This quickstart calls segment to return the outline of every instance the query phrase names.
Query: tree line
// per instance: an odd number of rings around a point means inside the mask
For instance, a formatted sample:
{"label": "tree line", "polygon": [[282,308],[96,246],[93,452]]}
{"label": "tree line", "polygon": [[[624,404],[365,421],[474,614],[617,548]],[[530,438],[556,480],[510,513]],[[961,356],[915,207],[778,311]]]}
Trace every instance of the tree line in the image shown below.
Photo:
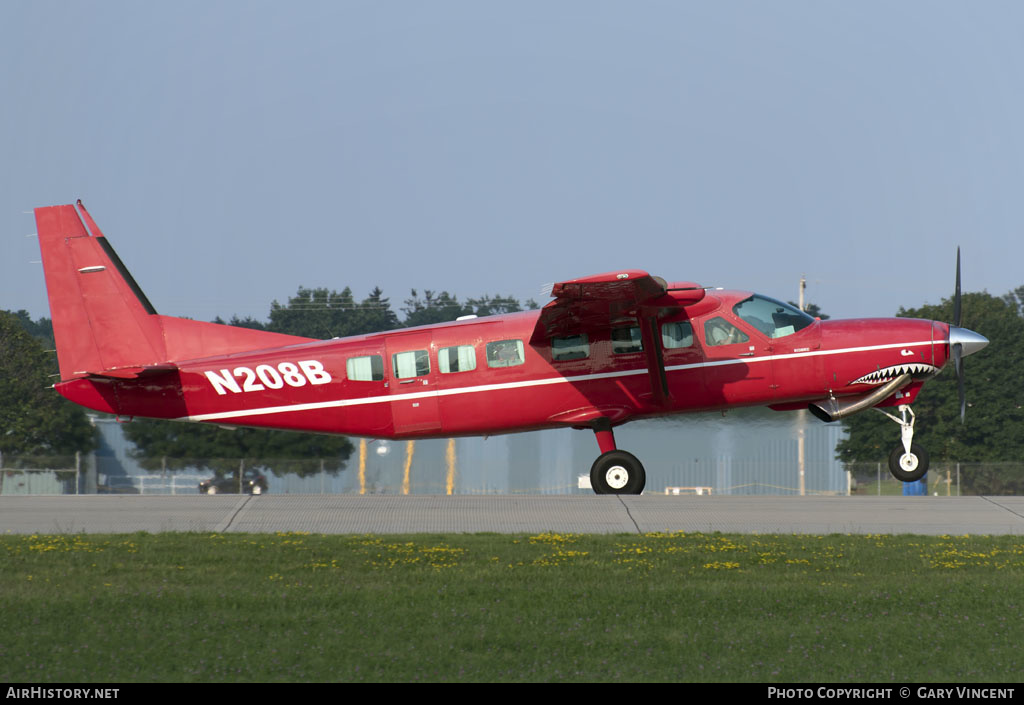
{"label": "tree line", "polygon": [[57,364],[54,352],[52,329],[47,318],[34,322],[24,310],[15,312],[0,311],[0,465],[9,466],[19,458],[38,456],[72,455],[77,451],[87,452],[96,447],[95,431],[81,408],[65,400],[49,388],[57,379]]}

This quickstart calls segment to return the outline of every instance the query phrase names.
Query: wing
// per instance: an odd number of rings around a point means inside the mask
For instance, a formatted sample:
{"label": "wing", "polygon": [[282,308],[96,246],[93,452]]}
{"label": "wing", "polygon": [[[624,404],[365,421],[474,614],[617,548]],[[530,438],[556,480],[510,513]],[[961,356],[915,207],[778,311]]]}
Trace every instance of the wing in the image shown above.
{"label": "wing", "polygon": [[554,300],[543,307],[530,342],[541,342],[553,336],[567,336],[586,332],[619,322],[626,323],[653,315],[660,319],[678,312],[680,308],[704,299],[704,288],[688,283],[670,288],[663,279],[640,270],[621,270],[553,284],[549,288]]}
{"label": "wing", "polygon": [[660,336],[656,334],[658,320],[677,313],[681,308],[704,298],[704,289],[694,284],[670,288],[663,279],[640,270],[621,270],[553,284],[550,289],[554,300],[543,307],[531,338],[531,344],[538,344],[553,337],[565,337],[608,327],[617,323],[640,325],[649,372],[655,397],[663,401],[668,395]]}

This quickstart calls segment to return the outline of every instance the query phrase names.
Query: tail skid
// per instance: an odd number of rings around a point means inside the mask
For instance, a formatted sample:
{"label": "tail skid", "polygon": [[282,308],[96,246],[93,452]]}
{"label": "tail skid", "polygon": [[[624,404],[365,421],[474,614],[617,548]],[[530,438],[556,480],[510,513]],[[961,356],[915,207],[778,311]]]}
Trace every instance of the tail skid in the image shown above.
{"label": "tail skid", "polygon": [[173,370],[176,362],[248,350],[280,347],[310,341],[306,338],[158,315],[155,310],[79,200],[77,204],[37,208],[35,212],[61,377],[65,381],[86,377],[131,378],[150,373]]}

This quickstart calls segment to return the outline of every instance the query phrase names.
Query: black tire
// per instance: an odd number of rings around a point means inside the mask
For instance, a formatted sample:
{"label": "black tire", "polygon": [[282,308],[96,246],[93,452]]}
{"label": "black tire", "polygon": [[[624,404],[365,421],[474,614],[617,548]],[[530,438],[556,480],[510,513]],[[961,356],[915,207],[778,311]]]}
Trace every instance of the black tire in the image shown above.
{"label": "black tire", "polygon": [[596,494],[641,494],[645,486],[646,480],[644,468],[638,459],[627,451],[613,450],[604,453],[595,460],[590,473],[592,488]]}
{"label": "black tire", "polygon": [[926,474],[929,467],[930,459],[926,450],[916,444],[911,444],[911,453],[907,455],[901,442],[890,454],[888,463],[891,474],[898,480],[905,483],[918,481]]}

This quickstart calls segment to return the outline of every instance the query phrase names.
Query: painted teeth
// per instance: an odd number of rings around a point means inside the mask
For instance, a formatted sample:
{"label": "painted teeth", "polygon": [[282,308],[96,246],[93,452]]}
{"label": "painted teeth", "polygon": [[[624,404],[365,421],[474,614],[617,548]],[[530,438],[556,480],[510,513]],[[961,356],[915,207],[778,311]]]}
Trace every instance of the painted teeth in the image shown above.
{"label": "painted teeth", "polygon": [[932,365],[921,363],[905,363],[907,364],[896,365],[880,369],[863,376],[850,383],[853,384],[871,384],[875,385],[884,383],[905,374],[910,374],[914,376],[929,375],[937,373],[940,369]]}

